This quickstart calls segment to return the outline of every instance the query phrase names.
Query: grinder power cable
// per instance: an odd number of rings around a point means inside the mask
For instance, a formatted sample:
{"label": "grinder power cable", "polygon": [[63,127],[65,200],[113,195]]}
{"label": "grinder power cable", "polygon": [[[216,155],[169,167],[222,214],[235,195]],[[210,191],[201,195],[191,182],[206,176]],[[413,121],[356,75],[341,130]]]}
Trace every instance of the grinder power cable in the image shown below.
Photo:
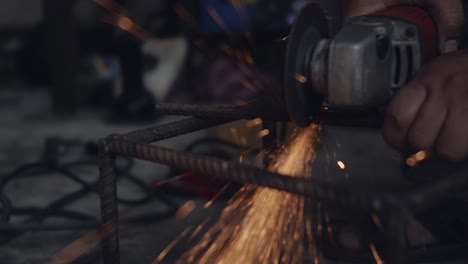
{"label": "grinder power cable", "polygon": [[382,113],[386,105],[399,89],[412,80],[416,72],[426,63],[438,55],[438,34],[437,27],[432,17],[425,9],[415,6],[393,6],[373,14],[348,19],[335,36],[330,37],[325,13],[318,5],[310,3],[302,9],[293,26],[288,42],[285,71],[285,99],[290,118],[293,122],[302,127],[306,127],[321,116],[333,116],[335,125],[338,118],[344,125],[350,116],[368,115]]}

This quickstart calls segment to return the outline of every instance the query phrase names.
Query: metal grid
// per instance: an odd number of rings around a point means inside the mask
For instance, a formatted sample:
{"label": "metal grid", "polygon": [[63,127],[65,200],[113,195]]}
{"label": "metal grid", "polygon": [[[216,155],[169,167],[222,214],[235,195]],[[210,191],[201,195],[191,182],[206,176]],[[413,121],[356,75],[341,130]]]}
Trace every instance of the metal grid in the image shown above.
{"label": "metal grid", "polygon": [[[464,168],[436,181],[427,184],[414,191],[406,193],[384,193],[367,189],[365,185],[360,188],[314,180],[304,180],[273,173],[254,167],[232,163],[210,157],[198,156],[188,153],[169,149],[150,144],[156,142],[213,127],[241,119],[251,119],[259,117],[269,121],[275,121],[274,116],[280,116],[279,121],[285,121],[284,115],[278,115],[274,112],[268,110],[269,115],[263,114],[256,114],[259,105],[253,104],[241,106],[207,106],[185,105],[158,105],[157,109],[162,114],[193,116],[187,119],[122,135],[112,135],[100,141],[99,147],[100,185],[99,191],[101,203],[102,225],[103,233],[108,234],[102,243],[104,264],[120,264],[117,197],[117,173],[115,163],[116,156],[121,155],[158,163],[212,177],[239,183],[267,187],[302,195],[315,199],[339,208],[353,209],[362,212],[372,212],[381,214],[388,219],[385,232],[388,247],[385,253],[388,257],[386,263],[409,263],[409,252],[406,242],[406,230],[405,226],[407,219],[416,213],[429,210],[455,193],[463,191],[468,185],[468,170]],[[328,115],[329,119],[324,118],[320,120],[334,122],[333,115]]]}

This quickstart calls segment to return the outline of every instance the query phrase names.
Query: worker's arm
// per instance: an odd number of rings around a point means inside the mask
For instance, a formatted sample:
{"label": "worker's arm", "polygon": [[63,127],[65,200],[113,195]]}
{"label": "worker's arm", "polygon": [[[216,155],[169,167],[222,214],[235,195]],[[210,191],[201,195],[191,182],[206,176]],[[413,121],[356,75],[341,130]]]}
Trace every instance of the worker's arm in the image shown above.
{"label": "worker's arm", "polygon": [[374,12],[387,6],[398,4],[416,4],[426,7],[433,15],[437,22],[441,38],[441,52],[446,53],[422,68],[417,74],[414,80],[400,90],[391,103],[388,109],[384,127],[384,136],[389,144],[401,150],[430,150],[449,160],[463,160],[468,158],[468,50],[456,51],[462,30],[464,19],[462,0],[394,0],[350,0],[347,6],[347,16],[352,16]]}

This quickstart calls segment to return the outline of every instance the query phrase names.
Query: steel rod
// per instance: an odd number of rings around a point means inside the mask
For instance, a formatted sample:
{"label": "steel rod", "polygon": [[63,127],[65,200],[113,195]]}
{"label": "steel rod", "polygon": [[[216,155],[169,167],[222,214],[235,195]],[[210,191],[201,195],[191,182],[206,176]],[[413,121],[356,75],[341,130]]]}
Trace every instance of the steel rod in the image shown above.
{"label": "steel rod", "polygon": [[459,193],[466,190],[468,186],[468,166],[465,165],[464,167],[460,167],[449,175],[444,175],[441,179],[428,184],[409,194],[408,201],[408,207],[415,211],[421,211],[425,210],[429,207],[439,203],[447,198],[452,197],[454,193]]}
{"label": "steel rod", "polygon": [[145,129],[132,132],[122,136],[124,138],[129,141],[141,143],[151,143],[178,136],[213,127],[225,123],[229,123],[229,119],[207,120],[196,118],[190,118],[186,119]]}
{"label": "steel rod", "polygon": [[102,242],[103,256],[104,264],[120,264],[120,259],[118,221],[117,184],[117,174],[115,160],[115,156],[107,151],[107,143],[105,139],[100,142],[99,165],[100,170],[99,181],[99,194],[101,205],[101,226],[104,232],[109,235],[105,237]]}
{"label": "steel rod", "polygon": [[253,167],[241,165],[210,157],[196,156],[189,153],[173,150],[157,146],[142,144],[131,142],[115,136],[108,144],[109,150],[116,154],[132,156],[139,159],[161,163],[169,166],[202,174],[216,178],[233,181],[242,184],[250,184],[272,188],[292,193],[309,196],[310,197],[346,207],[354,207],[366,210],[381,210],[387,201],[392,202],[398,199],[389,194],[379,194],[371,192],[358,191],[357,189],[350,190],[341,186],[333,185],[329,183],[300,179],[273,173]]}
{"label": "steel rod", "polygon": [[262,108],[263,104],[260,102],[256,102],[243,105],[200,105],[178,104],[158,104],[156,107],[156,111],[160,114],[183,116],[192,116],[201,118],[216,119],[227,119],[235,121],[236,120],[261,118],[270,121],[289,121],[288,117],[282,111],[278,111],[272,108],[273,107]]}

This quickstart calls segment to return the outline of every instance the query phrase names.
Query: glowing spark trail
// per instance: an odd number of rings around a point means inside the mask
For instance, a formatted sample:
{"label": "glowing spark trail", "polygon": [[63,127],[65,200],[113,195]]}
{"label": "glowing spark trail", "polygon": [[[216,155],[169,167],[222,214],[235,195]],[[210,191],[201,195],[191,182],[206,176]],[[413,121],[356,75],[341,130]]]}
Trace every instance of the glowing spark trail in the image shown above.
{"label": "glowing spark trail", "polygon": [[[313,242],[313,233],[309,226],[313,223],[306,209],[306,199],[301,196],[266,188],[256,188],[252,186],[244,186],[231,200],[229,204],[224,210],[216,224],[206,232],[199,242],[182,256],[178,263],[217,263],[224,264],[251,263],[302,263],[304,256],[308,254],[314,256],[316,252]],[[283,147],[275,162],[268,168],[272,171],[293,177],[311,177],[311,166],[315,156],[315,149],[319,142],[320,127],[312,126],[299,132],[287,147]]]}
{"label": "glowing spark trail", "polygon": [[82,255],[87,252],[95,245],[102,240],[110,235],[110,229],[99,228],[88,233],[84,235],[70,244],[62,250],[54,255],[51,260],[52,264],[72,263],[75,261]]}
{"label": "glowing spark trail", "polygon": [[384,263],[380,257],[374,244],[370,244],[370,247],[373,255],[376,262],[376,264],[384,264]]}
{"label": "glowing spark trail", "polygon": [[338,161],[337,164],[343,171],[346,167],[346,166],[343,161]]}
{"label": "glowing spark trail", "polygon": [[228,34],[232,34],[232,33],[227,25],[226,25],[224,21],[218,12],[213,8],[209,8],[208,11],[210,15],[215,21],[222,30]]}
{"label": "glowing spark trail", "polygon": [[230,185],[230,183],[229,183],[225,185],[224,185],[213,198],[204,205],[204,208],[208,208],[209,207],[220,197],[222,193],[226,191],[226,190]]}
{"label": "glowing spark trail", "polygon": [[406,160],[407,165],[411,167],[415,167],[420,163],[428,158],[430,154],[426,151],[421,151],[413,155]]}
{"label": "glowing spark trail", "polygon": [[189,177],[193,174],[190,172],[188,172],[171,178],[161,180],[152,184],[154,185],[152,186],[159,187],[163,185],[183,179],[187,177]]}
{"label": "glowing spark trail", "polygon": [[255,118],[257,119],[254,119],[246,123],[246,126],[250,128],[261,125],[263,122],[264,121],[260,118]]}
{"label": "glowing spark trail", "polygon": [[174,247],[191,231],[192,227],[191,226],[186,229],[173,241],[169,245],[165,250],[161,252],[158,256],[153,262],[152,264],[156,264],[161,263],[161,262]]}
{"label": "glowing spark trail", "polygon": [[308,80],[307,77],[298,73],[295,74],[295,79],[300,82],[304,84],[307,83]]}
{"label": "glowing spark trail", "polygon": [[261,138],[266,136],[270,134],[270,131],[267,129],[265,129],[263,130],[258,133],[258,137]]}
{"label": "glowing spark trail", "polygon": [[189,201],[183,205],[177,210],[176,215],[177,218],[184,218],[188,216],[195,208],[196,207],[196,203],[192,200],[190,201]]}

